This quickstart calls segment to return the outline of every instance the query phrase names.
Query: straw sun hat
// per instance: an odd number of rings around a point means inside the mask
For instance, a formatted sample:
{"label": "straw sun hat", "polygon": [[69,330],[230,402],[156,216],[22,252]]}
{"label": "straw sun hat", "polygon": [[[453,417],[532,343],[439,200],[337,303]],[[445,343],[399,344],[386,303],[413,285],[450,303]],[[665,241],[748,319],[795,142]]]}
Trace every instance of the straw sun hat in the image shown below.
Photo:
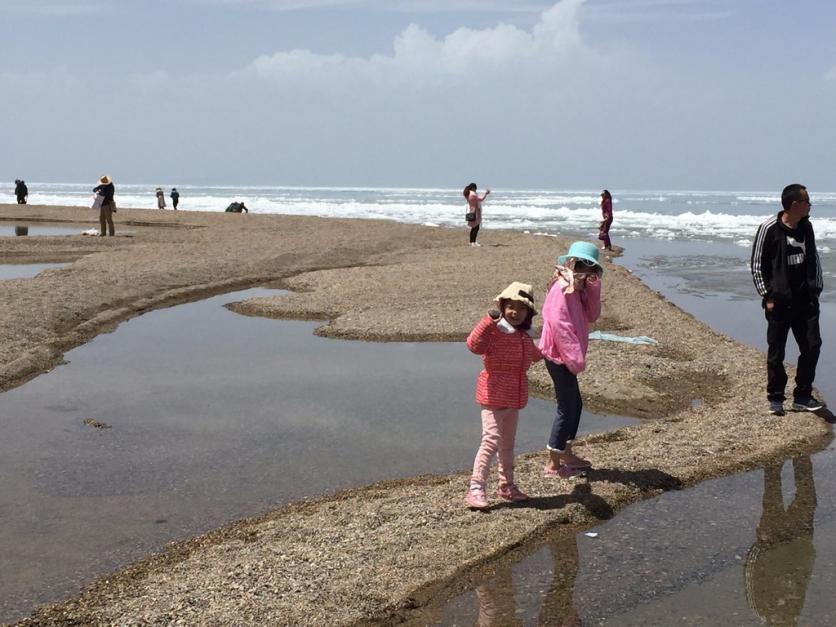
{"label": "straw sun hat", "polygon": [[512,300],[521,302],[530,308],[536,314],[538,313],[534,304],[532,286],[519,282],[513,282],[500,293],[495,299],[496,301],[503,300]]}
{"label": "straw sun hat", "polygon": [[111,183],[111,179],[108,175],[104,175],[99,179],[99,183],[106,185]]}

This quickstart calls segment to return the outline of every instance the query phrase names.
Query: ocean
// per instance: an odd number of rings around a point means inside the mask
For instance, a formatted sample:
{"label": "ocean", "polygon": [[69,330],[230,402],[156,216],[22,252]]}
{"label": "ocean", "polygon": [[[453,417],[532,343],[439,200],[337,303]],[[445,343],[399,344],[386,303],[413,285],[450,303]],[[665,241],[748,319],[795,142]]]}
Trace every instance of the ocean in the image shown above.
{"label": "ocean", "polygon": [[[374,218],[441,226],[464,226],[465,202],[459,189],[380,188],[362,187],[200,186],[178,185],[181,210],[222,211],[233,201],[244,201],[251,212],[350,218]],[[742,247],[750,246],[757,225],[779,208],[780,189],[770,192],[672,191],[613,190],[615,220],[612,230],[613,240],[646,237],[662,240],[692,239],[730,242]],[[484,204],[484,229],[516,229],[549,234],[569,231],[594,235],[600,220],[599,190],[513,190],[495,189]],[[28,182],[31,204],[86,206],[90,205],[92,184]],[[811,216],[822,252],[829,252],[836,241],[836,193],[810,190],[813,207]],[[117,183],[117,204],[124,207],[156,209],[155,185]],[[14,203],[13,183],[0,183],[0,203]],[[171,207],[168,184],[165,188],[167,207]]]}

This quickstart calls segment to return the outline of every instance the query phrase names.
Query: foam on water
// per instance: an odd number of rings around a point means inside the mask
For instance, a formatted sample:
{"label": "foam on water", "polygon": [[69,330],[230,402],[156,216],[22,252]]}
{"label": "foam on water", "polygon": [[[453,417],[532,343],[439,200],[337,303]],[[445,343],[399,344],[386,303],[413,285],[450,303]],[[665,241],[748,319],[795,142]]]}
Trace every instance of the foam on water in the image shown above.
{"label": "foam on water", "polygon": [[[325,217],[383,219],[422,224],[464,227],[465,204],[459,189],[417,188],[247,186],[200,186],[178,185],[181,196],[180,209],[221,212],[233,201],[244,201],[252,213],[276,213]],[[749,246],[759,224],[779,209],[778,192],[739,192],[672,190],[638,190],[622,192],[615,191],[615,221],[611,232],[614,238],[650,237],[661,240],[689,239],[730,241],[742,247]],[[598,190],[495,190],[484,205],[484,228],[507,228],[541,233],[574,232],[587,233],[594,238],[600,218]],[[29,183],[31,204],[90,206],[92,185],[65,183]],[[812,191],[813,223],[819,241],[836,239],[836,193]],[[135,184],[117,184],[117,204],[123,207],[156,209],[155,185]],[[12,183],[0,183],[0,202],[13,204]],[[830,247],[823,246],[821,252],[830,253]]]}

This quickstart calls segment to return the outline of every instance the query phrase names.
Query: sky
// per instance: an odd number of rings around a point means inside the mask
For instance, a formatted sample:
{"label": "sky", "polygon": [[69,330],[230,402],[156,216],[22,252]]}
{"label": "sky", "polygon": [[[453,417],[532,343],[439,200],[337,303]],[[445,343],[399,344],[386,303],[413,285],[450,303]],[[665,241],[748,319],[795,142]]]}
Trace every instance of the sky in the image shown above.
{"label": "sky", "polygon": [[834,190],[836,131],[836,2],[825,0],[330,0],[0,0],[0,117],[3,121],[0,181],[85,182],[108,172],[117,182],[182,184],[461,187],[463,181],[504,188],[775,190],[798,180],[812,189]]}

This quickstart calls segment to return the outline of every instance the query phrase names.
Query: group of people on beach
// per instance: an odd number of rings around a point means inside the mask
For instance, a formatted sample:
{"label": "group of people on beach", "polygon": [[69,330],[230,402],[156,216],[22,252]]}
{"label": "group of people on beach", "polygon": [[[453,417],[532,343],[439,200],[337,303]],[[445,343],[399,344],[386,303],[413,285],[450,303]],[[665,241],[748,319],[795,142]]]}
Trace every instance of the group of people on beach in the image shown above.
{"label": "group of people on beach", "polygon": [[[484,367],[477,378],[475,400],[481,407],[482,435],[465,499],[469,508],[486,509],[489,505],[486,487],[492,458],[497,455],[499,483],[496,496],[515,503],[529,498],[516,484],[514,474],[514,447],[519,411],[528,404],[527,370],[543,358],[555,389],[557,408],[547,446],[549,457],[543,469],[543,476],[569,478],[585,471],[592,464],[571,451],[577,433],[583,404],[577,377],[584,369],[588,342],[588,325],[599,317],[601,310],[601,281],[603,274],[597,246],[577,240],[559,260],[546,290],[541,337],[536,345],[529,333],[536,310],[532,285],[514,281],[496,297],[496,308],[489,311],[468,335],[467,347],[482,358]],[[819,325],[819,298],[823,288],[822,269],[809,216],[811,207],[808,190],[801,184],[785,186],[781,197],[782,210],[759,225],[752,248],[751,271],[767,319],[767,394],[770,414],[783,416],[787,378],[784,362],[787,337],[791,330],[799,347],[792,410],[818,412],[825,404],[813,396],[813,384],[822,342]],[[481,204],[491,190],[479,196],[473,183],[464,189],[470,211],[467,216],[473,246],[481,219]],[[603,219],[598,233],[605,249],[612,249],[608,233],[612,221],[611,196],[606,189],[602,194]]]}
{"label": "group of people on beach", "polygon": [[[166,208],[165,198],[165,194],[162,188],[158,186],[155,191],[158,209],[162,210]],[[174,211],[178,209],[180,194],[176,187],[171,189],[170,195]]]}
{"label": "group of people on beach", "polygon": [[[482,204],[491,192],[488,188],[482,195],[478,195],[478,187],[476,183],[470,183],[463,189],[463,195],[467,202],[467,210],[465,216],[465,221],[470,228],[469,241],[471,247],[482,247],[477,241],[478,235],[482,221]],[[609,234],[610,228],[613,222],[612,194],[605,188],[601,193],[600,207],[602,214],[602,219],[599,225],[598,239],[602,241],[602,249],[612,251],[612,246]]]}

